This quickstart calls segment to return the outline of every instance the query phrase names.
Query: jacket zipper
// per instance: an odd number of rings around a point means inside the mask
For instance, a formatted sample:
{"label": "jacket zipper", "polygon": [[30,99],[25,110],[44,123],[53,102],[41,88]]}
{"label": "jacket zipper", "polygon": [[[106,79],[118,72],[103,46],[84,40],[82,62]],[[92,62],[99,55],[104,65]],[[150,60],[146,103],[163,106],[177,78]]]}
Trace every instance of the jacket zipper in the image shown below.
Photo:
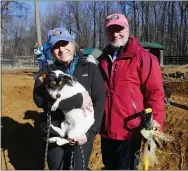
{"label": "jacket zipper", "polygon": [[135,111],[136,114],[137,112],[137,107],[133,97],[133,90],[131,89],[130,88],[131,92],[131,99],[133,107]]}
{"label": "jacket zipper", "polygon": [[114,70],[112,71],[116,72],[117,70],[118,64],[116,63],[114,67]]}
{"label": "jacket zipper", "polygon": [[113,61],[112,58],[112,56],[110,55],[107,56],[110,58],[111,62]]}

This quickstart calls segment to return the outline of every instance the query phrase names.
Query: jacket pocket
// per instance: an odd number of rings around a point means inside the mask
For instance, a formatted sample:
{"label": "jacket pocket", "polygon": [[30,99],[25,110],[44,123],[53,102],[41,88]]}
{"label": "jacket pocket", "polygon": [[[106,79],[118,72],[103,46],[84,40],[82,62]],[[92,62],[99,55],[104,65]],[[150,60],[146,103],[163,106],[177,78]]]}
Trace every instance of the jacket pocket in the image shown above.
{"label": "jacket pocket", "polygon": [[135,93],[137,93],[139,92],[134,92],[136,91],[131,88],[129,89],[130,93],[130,102],[132,110],[131,111],[133,112],[129,113],[129,116],[125,118],[124,119],[124,128],[129,131],[133,131],[139,128],[139,127],[141,123],[140,110],[139,111],[140,107],[140,105],[139,107],[137,102],[138,100],[142,100],[142,97],[141,99],[139,95],[138,93],[137,101],[135,99]]}
{"label": "jacket pocket", "polygon": [[136,114],[137,112],[137,106],[134,99],[133,90],[134,89],[130,88],[131,96],[131,103],[133,108],[135,112]]}

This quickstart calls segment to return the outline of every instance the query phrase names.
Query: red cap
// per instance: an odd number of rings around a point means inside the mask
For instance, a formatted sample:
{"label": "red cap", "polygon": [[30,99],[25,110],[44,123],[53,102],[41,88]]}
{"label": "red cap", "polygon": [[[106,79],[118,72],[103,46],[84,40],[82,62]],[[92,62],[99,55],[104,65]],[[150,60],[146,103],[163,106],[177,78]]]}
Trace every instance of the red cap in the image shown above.
{"label": "red cap", "polygon": [[107,16],[105,24],[105,28],[109,27],[111,25],[119,25],[125,28],[125,27],[129,27],[128,21],[127,21],[126,17],[122,14],[115,14],[117,13]]}

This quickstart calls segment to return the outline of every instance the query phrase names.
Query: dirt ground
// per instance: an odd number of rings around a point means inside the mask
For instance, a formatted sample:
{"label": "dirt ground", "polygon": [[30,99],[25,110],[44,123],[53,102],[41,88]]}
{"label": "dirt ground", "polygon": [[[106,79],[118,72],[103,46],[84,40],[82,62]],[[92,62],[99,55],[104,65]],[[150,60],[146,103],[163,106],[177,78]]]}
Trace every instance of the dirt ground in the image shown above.
{"label": "dirt ground", "polygon": [[[36,107],[32,99],[33,82],[33,73],[29,72],[2,72],[2,102],[1,125],[1,131],[2,135],[1,144],[1,155],[2,159],[1,170],[43,170],[44,155],[44,152],[42,151],[39,133],[39,126],[41,110]],[[188,97],[188,83],[181,88],[181,84],[173,86],[171,86],[173,92],[172,97],[173,102],[171,106],[166,106],[166,111],[164,127],[164,132],[175,137],[175,141],[167,143],[163,143],[163,147],[160,152],[157,153],[159,163],[149,169],[160,170],[188,170]],[[103,166],[101,158],[100,145],[100,136],[97,136],[94,143],[94,148],[90,159],[89,168],[93,170],[100,170]],[[164,69],[164,72],[173,72],[178,69],[176,68],[170,68]],[[188,67],[180,68],[183,70],[188,71]],[[184,91],[177,91],[182,89]]]}

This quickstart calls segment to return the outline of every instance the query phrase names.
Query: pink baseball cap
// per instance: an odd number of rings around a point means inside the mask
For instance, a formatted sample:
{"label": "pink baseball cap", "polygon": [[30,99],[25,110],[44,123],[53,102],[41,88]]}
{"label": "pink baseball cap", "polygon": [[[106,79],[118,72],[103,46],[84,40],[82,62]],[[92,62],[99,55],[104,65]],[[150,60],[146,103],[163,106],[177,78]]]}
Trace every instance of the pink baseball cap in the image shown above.
{"label": "pink baseball cap", "polygon": [[119,25],[125,28],[125,27],[129,27],[129,26],[128,22],[126,18],[123,14],[119,14],[113,13],[115,14],[112,14],[108,16],[107,17],[105,23],[105,28],[109,27],[111,25]]}

